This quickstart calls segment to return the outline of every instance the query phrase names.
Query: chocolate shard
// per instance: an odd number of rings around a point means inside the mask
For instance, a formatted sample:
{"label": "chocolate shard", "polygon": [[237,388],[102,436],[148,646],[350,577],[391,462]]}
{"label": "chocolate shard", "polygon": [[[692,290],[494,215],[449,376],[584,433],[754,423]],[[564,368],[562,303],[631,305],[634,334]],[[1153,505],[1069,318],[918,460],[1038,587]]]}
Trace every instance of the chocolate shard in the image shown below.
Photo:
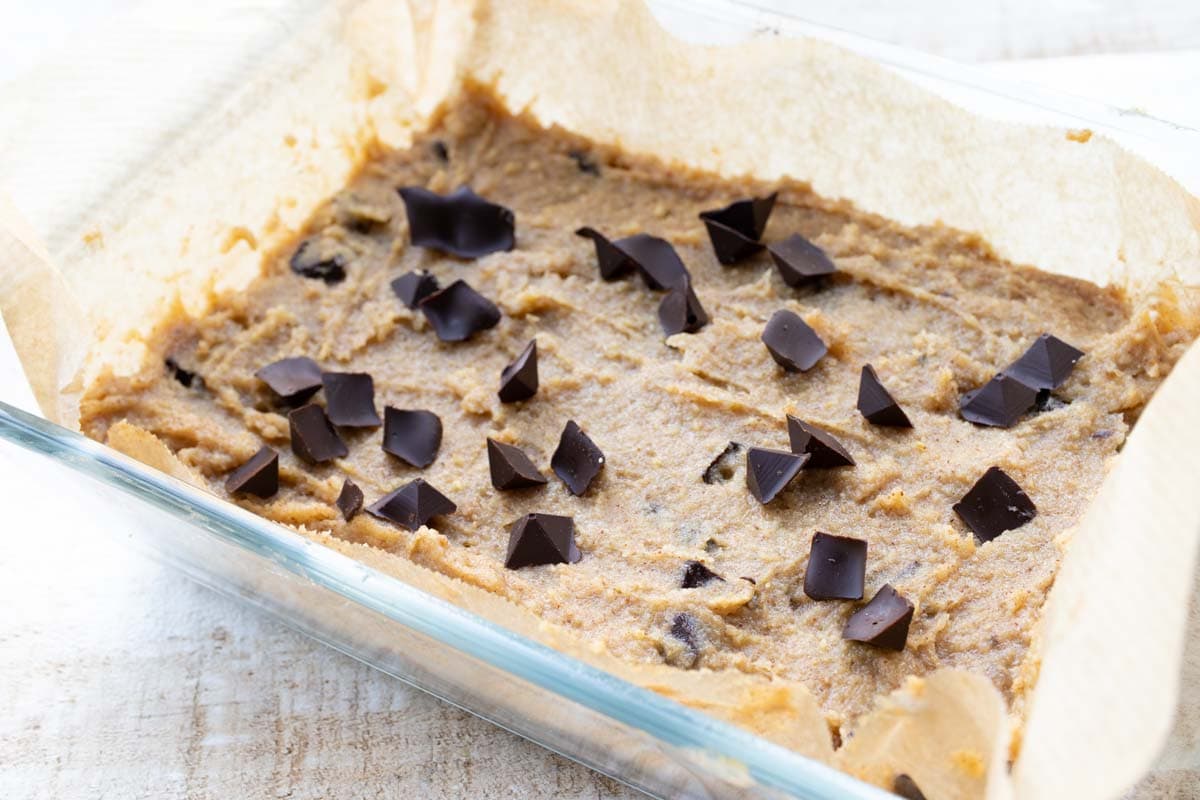
{"label": "chocolate shard", "polygon": [[567,564],[580,562],[581,554],[574,539],[574,523],[571,517],[537,513],[531,513],[514,521],[510,528],[510,535],[504,567],[511,569],[560,563]]}
{"label": "chocolate shard", "polygon": [[460,278],[448,286],[424,297],[417,305],[431,324],[440,340],[446,342],[458,342],[467,340],[480,331],[492,328],[499,323],[502,315],[498,307],[471,287]]}
{"label": "chocolate shard", "polygon": [[806,453],[811,456],[805,465],[806,469],[855,466],[856,462],[842,445],[827,431],[813,424],[805,422],[791,415],[787,415],[790,444],[793,453]]}
{"label": "chocolate shard", "polygon": [[347,522],[352,520],[362,509],[364,500],[363,491],[353,482],[348,477],[344,482],[336,502],[337,507]]}
{"label": "chocolate shard", "polygon": [[892,586],[885,584],[867,604],[853,613],[845,625],[842,635],[843,639],[860,642],[884,649],[899,651],[904,649],[914,610],[913,604],[897,592]]}
{"label": "chocolate shard", "polygon": [[594,159],[586,152],[579,150],[570,150],[568,155],[576,164],[579,171],[583,173],[595,176],[600,176],[600,168]]}
{"label": "chocolate shard", "polygon": [[444,164],[449,163],[450,155],[446,144],[440,140],[434,140],[431,144],[431,149],[438,161]]}
{"label": "chocolate shard", "polygon": [[905,413],[880,381],[873,367],[868,363],[862,369],[857,404],[858,409],[868,421],[875,425],[905,428],[913,428],[912,424]]}
{"label": "chocolate shard", "polygon": [[610,281],[618,279],[634,267],[633,260],[601,233],[590,227],[581,227],[575,231],[576,235],[592,240],[595,247],[600,275],[603,280]]}
{"label": "chocolate shard", "polygon": [[318,237],[313,237],[302,242],[290,259],[289,266],[293,272],[304,277],[322,280],[331,285],[341,282],[346,276],[344,255],[336,245],[328,240]]}
{"label": "chocolate shard", "polygon": [[683,284],[670,290],[660,303],[658,310],[659,321],[666,335],[670,336],[681,333],[695,333],[708,324],[709,318],[693,289],[690,280],[685,280]]}
{"label": "chocolate shard", "polygon": [[[164,362],[165,366],[168,371],[176,381],[186,388],[191,388],[193,384],[197,379],[197,374],[182,367],[179,364],[173,357],[165,357]],[[203,385],[203,380],[199,378],[198,387]]]}
{"label": "chocolate shard", "polygon": [[714,572],[700,562],[694,560],[686,562],[681,582],[681,588],[687,589],[700,587],[714,580],[724,582],[724,578]]}
{"label": "chocolate shard", "polygon": [[815,600],[861,600],[864,592],[867,542],[856,538],[836,536],[818,531],[813,537],[804,584],[804,594]]}
{"label": "chocolate shard", "polygon": [[702,475],[703,482],[708,485],[723,483],[731,479],[736,468],[735,461],[736,455],[742,451],[743,445],[736,442],[730,442],[720,454],[711,462]]}
{"label": "chocolate shard", "polygon": [[764,505],[771,502],[798,474],[810,457],[808,454],[796,454],[786,451],[763,448],[750,448],[747,453],[747,464],[746,481],[751,494]]}
{"label": "chocolate shard", "polygon": [[895,776],[892,787],[892,792],[904,800],[926,800],[925,796],[912,778],[908,774],[900,773]]}
{"label": "chocolate shard", "polygon": [[766,197],[742,200],[734,202],[724,208],[702,212],[699,216],[705,225],[719,262],[724,265],[732,265],[761,250],[763,246],[760,241],[777,198],[777,192]]}
{"label": "chocolate shard", "polygon": [[292,411],[288,414],[292,450],[297,457],[311,464],[319,464],[338,458],[343,458],[348,455],[348,448],[337,432],[320,406],[310,404]]}
{"label": "chocolate shard", "polygon": [[992,466],[984,474],[953,508],[956,513],[981,542],[991,541],[1007,531],[1019,528],[1033,519],[1037,513],[1036,507],[1030,498],[1010,476],[998,467]]}
{"label": "chocolate shard", "polygon": [[568,421],[561,435],[559,443],[551,459],[552,470],[566,485],[571,493],[577,496],[583,495],[604,466],[605,458],[602,452],[574,421]]}
{"label": "chocolate shard", "polygon": [[394,293],[408,309],[416,309],[422,300],[439,289],[438,281],[430,272],[423,271],[410,271],[392,281],[390,285]]}
{"label": "chocolate shard", "polygon": [[305,402],[322,386],[322,371],[314,360],[302,356],[281,359],[259,369],[255,374],[262,381],[281,399],[289,404],[295,405]]}
{"label": "chocolate shard", "polygon": [[264,446],[235,470],[226,480],[226,491],[230,494],[249,494],[265,499],[271,497],[279,490],[278,453],[268,446]]}
{"label": "chocolate shard", "polygon": [[1037,398],[1037,391],[1014,379],[1001,373],[996,375],[987,384],[962,396],[959,410],[962,417],[968,421],[980,425],[1007,428],[1012,427],[1018,419],[1035,405]]}
{"label": "chocolate shard", "polygon": [[767,248],[783,281],[788,285],[794,287],[816,281],[835,272],[836,266],[823,249],[811,242],[800,234],[794,234],[784,240],[771,245]]}
{"label": "chocolate shard", "polygon": [[537,342],[533,338],[514,361],[503,368],[500,377],[499,399],[504,403],[509,403],[527,400],[536,394],[539,384]]}
{"label": "chocolate shard", "polygon": [[698,623],[691,615],[680,613],[673,618],[671,627],[669,632],[671,636],[684,644],[690,657],[686,664],[679,665],[688,668],[694,665],[699,656],[700,644],[700,635]]}
{"label": "chocolate shard", "polygon": [[1042,334],[1020,358],[1003,371],[1006,375],[1035,390],[1052,389],[1058,388],[1069,376],[1077,362],[1084,356],[1084,352],[1049,334]]}
{"label": "chocolate shard", "polygon": [[667,240],[646,234],[638,234],[617,240],[613,244],[631,260],[638,269],[646,285],[653,290],[669,290],[686,284],[690,279],[690,274],[674,248]]}
{"label": "chocolate shard", "polygon": [[422,187],[413,186],[398,189],[406,208],[409,223],[411,240],[414,245],[432,248],[463,258],[476,258],[493,252],[513,250],[515,244],[515,219],[512,211],[500,205],[489,202],[464,185],[444,197]]}
{"label": "chocolate shard", "polygon": [[322,376],[326,402],[326,413],[329,419],[334,425],[345,427],[366,428],[379,426],[381,422],[375,407],[373,378],[367,373],[324,372]]}
{"label": "chocolate shard", "polygon": [[431,464],[435,459],[442,441],[443,429],[440,418],[431,411],[400,409],[389,406],[385,409],[382,450],[399,458],[414,467],[423,469]]}
{"label": "chocolate shard", "polygon": [[421,478],[417,478],[385,496],[367,508],[369,514],[393,522],[413,531],[428,523],[433,517],[454,513],[457,509],[456,504]]}
{"label": "chocolate shard", "polygon": [[787,371],[808,371],[828,352],[828,348],[814,330],[798,315],[788,309],[782,309],[775,312],[765,327],[761,339],[776,362]]}
{"label": "chocolate shard", "polygon": [[529,488],[546,484],[548,480],[537,468],[529,458],[520,448],[487,438],[487,449],[492,486],[499,490],[511,490]]}

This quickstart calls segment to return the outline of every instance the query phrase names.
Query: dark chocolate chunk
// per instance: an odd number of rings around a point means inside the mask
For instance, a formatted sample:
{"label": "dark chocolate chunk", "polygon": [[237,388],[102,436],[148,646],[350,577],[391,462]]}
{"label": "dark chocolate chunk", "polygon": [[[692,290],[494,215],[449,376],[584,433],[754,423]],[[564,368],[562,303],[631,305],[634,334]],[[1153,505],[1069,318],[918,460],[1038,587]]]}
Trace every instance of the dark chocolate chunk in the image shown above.
{"label": "dark chocolate chunk", "polygon": [[867,550],[867,541],[817,532],[813,536],[804,585],[804,594],[815,600],[861,600],[863,596]]}
{"label": "dark chocolate chunk", "polygon": [[[197,377],[196,373],[185,369],[179,365],[177,361],[172,357],[167,357],[164,362],[167,369],[176,381],[186,388],[191,388]],[[202,378],[199,380],[198,386],[203,384]]]}
{"label": "dark chocolate chunk", "polygon": [[771,245],[767,248],[783,281],[788,285],[794,287],[815,281],[836,272],[836,266],[823,249],[814,244],[799,234],[794,234],[785,240]]}
{"label": "dark chocolate chunk", "polygon": [[718,260],[722,265],[732,265],[761,250],[763,246],[760,241],[777,197],[776,192],[766,197],[737,201],[721,209],[702,212],[699,217],[704,222]]}
{"label": "dark chocolate chunk", "polygon": [[342,488],[336,501],[336,505],[346,521],[350,521],[362,510],[364,495],[360,488],[347,477],[344,481]]}
{"label": "dark chocolate chunk", "polygon": [[714,580],[725,582],[723,578],[698,561],[693,561],[686,562],[681,584],[681,588],[687,589],[700,587]]}
{"label": "dark chocolate chunk", "polygon": [[264,446],[235,470],[226,481],[226,491],[231,494],[250,494],[264,499],[272,496],[279,490],[278,453],[268,446]]}
{"label": "dark chocolate chunk", "polygon": [[469,339],[476,333],[494,327],[501,320],[501,311],[496,305],[476,291],[460,278],[444,288],[429,294],[420,301],[418,306],[428,319],[440,340],[447,342],[457,342]]}
{"label": "dark chocolate chunk", "polygon": [[809,454],[810,458],[805,465],[806,469],[854,466],[856,463],[845,448],[827,431],[817,426],[803,421],[791,415],[787,416],[791,452]]}
{"label": "dark chocolate chunk", "polygon": [[498,442],[488,437],[487,448],[491,480],[494,487],[499,490],[510,490],[528,488],[545,484],[547,480],[522,450],[515,446]]}
{"label": "dark chocolate chunk", "polygon": [[754,497],[764,504],[771,502],[799,473],[801,469],[810,458],[809,454],[797,454],[787,451],[751,447],[747,453],[747,465],[746,480],[748,488]]}
{"label": "dark chocolate chunk", "polygon": [[514,226],[515,220],[512,211],[500,205],[488,202],[464,185],[444,197],[422,187],[413,186],[398,189],[405,204],[409,223],[411,240],[414,245],[433,248],[464,258],[476,258],[493,252],[513,250],[515,244]]}
{"label": "dark chocolate chunk", "polygon": [[1070,405],[1068,401],[1054,395],[1048,389],[1038,390],[1036,397],[1033,411],[1037,414],[1052,412]]}
{"label": "dark chocolate chunk", "polygon": [[436,158],[444,164],[449,162],[449,152],[445,142],[438,140],[434,140],[431,145],[431,148]]}
{"label": "dark chocolate chunk", "polygon": [[669,336],[680,333],[695,333],[708,324],[709,318],[692,288],[690,278],[681,285],[671,289],[661,302],[658,309],[659,321],[666,335]]}
{"label": "dark chocolate chunk", "polygon": [[693,666],[699,654],[699,630],[695,619],[690,615],[680,613],[673,618],[670,630],[670,635],[684,644],[691,658],[685,667]]}
{"label": "dark chocolate chunk", "polygon": [[322,377],[325,394],[327,416],[334,425],[345,427],[378,427],[381,422],[376,410],[374,400],[374,385],[371,375],[364,373],[325,372]]}
{"label": "dark chocolate chunk", "polygon": [[689,272],[672,245],[664,239],[646,234],[638,234],[617,240],[612,244],[626,255],[638,269],[648,287],[654,290],[667,290],[682,286],[690,279]]}
{"label": "dark chocolate chunk", "polygon": [[817,334],[800,316],[789,310],[782,309],[775,312],[765,327],[761,338],[774,360],[787,371],[806,371],[812,368],[829,350]]}
{"label": "dark chocolate chunk", "polygon": [[527,400],[535,395],[539,387],[538,370],[537,340],[533,338],[515,360],[502,369],[498,395],[501,402],[509,403]]}
{"label": "dark chocolate chunk", "polygon": [[1042,334],[1020,358],[1003,371],[1003,373],[1033,389],[1037,390],[1058,388],[1069,376],[1075,365],[1085,354],[1081,351],[1049,334]]}
{"label": "dark chocolate chunk", "polygon": [[742,444],[735,442],[730,442],[720,454],[711,462],[702,475],[703,482],[710,485],[726,482],[732,478],[735,468],[734,460],[736,456],[743,448]]}
{"label": "dark chocolate chunk", "polygon": [[568,154],[571,159],[574,160],[580,172],[596,176],[600,176],[600,170],[597,164],[588,153],[580,150],[571,150]]}
{"label": "dark chocolate chunk", "polygon": [[441,444],[443,431],[442,424],[439,417],[431,411],[399,409],[390,406],[385,408],[383,442],[382,447],[384,451],[396,456],[412,466],[422,468],[429,466],[435,459]]}
{"label": "dark chocolate chunk", "polygon": [[574,421],[568,421],[561,435],[559,443],[552,457],[551,466],[555,474],[565,483],[572,494],[579,496],[584,494],[605,464],[605,458],[602,452]]}
{"label": "dark chocolate chunk", "polygon": [[314,404],[310,404],[289,412],[288,416],[292,449],[296,456],[312,465],[348,456],[348,448],[337,432],[321,407]]}
{"label": "dark chocolate chunk", "polygon": [[858,409],[868,421],[875,425],[906,428],[913,428],[912,424],[907,416],[880,381],[873,367],[867,363],[862,369],[857,404]]}
{"label": "dark chocolate chunk", "polygon": [[334,245],[321,238],[316,237],[303,241],[289,261],[290,268],[295,273],[308,278],[324,280],[329,285],[338,283],[346,278],[345,259],[341,251],[336,249]]}
{"label": "dark chocolate chunk", "polygon": [[892,792],[904,800],[926,800],[925,796],[912,778],[908,774],[900,773],[895,776],[892,787]]}
{"label": "dark chocolate chunk", "polygon": [[369,514],[398,524],[410,530],[415,531],[434,517],[455,512],[458,508],[451,500],[421,478],[417,478],[385,496],[367,508]]}
{"label": "dark chocolate chunk", "polygon": [[391,282],[390,286],[397,297],[410,309],[416,309],[422,300],[439,289],[439,285],[435,277],[427,271],[410,271]]}
{"label": "dark chocolate chunk", "polygon": [[309,358],[301,356],[285,358],[262,367],[254,374],[261,380],[278,396],[287,403],[295,405],[302,403],[311,397],[322,385],[322,372],[316,362]]}
{"label": "dark chocolate chunk", "polygon": [[575,231],[576,235],[593,240],[596,252],[599,270],[603,280],[612,281],[620,277],[634,267],[633,260],[612,242],[593,228],[583,227]]}
{"label": "dark chocolate chunk", "polygon": [[991,541],[1007,531],[1021,527],[1036,516],[1037,510],[1031,499],[1011,477],[997,466],[988,469],[953,509],[981,543]]}
{"label": "dark chocolate chunk", "polygon": [[904,649],[914,610],[913,604],[897,592],[892,586],[885,584],[867,604],[853,613],[843,629],[842,637],[848,640],[860,642],[881,648],[899,651]]}
{"label": "dark chocolate chunk", "polygon": [[996,375],[985,385],[964,395],[961,400],[959,412],[964,419],[979,425],[1008,428],[1015,424],[1019,418],[1035,405],[1037,394],[1035,390],[1016,380],[1002,373]]}
{"label": "dark chocolate chunk", "polygon": [[559,563],[568,564],[581,561],[581,554],[574,539],[574,523],[571,517],[534,513],[530,513],[512,522],[505,563],[505,567],[510,569]]}

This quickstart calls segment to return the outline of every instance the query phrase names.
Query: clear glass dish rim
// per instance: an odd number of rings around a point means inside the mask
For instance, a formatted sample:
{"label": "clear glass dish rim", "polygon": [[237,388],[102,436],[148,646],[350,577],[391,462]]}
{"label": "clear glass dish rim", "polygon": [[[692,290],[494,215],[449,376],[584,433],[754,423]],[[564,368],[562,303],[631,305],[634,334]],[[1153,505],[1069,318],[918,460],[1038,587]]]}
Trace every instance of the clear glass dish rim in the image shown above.
{"label": "clear glass dish rim", "polygon": [[[428,594],[213,495],[183,483],[80,434],[0,401],[0,437],[134,496],[251,553],[265,557],[301,579],[307,579],[393,621],[539,687],[641,731],[673,747],[698,750],[738,762],[758,784],[804,798],[855,798],[885,800],[894,796],[830,767],[590,666]],[[1142,138],[1173,149],[1197,145],[1199,131],[1146,115],[999,77],[982,69],[808,21],[785,11],[765,8],[747,0],[653,0],[657,4],[734,23],[729,12],[737,10],[787,22],[788,32],[807,33],[845,46],[889,67],[1030,108],[1078,119],[1083,125]]]}

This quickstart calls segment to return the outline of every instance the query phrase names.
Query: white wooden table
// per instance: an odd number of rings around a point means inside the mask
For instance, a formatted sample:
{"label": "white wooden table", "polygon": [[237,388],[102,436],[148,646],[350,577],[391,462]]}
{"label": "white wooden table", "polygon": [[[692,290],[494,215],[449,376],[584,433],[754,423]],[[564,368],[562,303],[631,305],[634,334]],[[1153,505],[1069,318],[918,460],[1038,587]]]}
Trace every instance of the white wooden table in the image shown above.
{"label": "white wooden table", "polygon": [[[86,492],[63,503],[45,482],[44,464],[8,445],[0,445],[0,505],[9,521],[0,530],[0,798],[160,798],[171,797],[626,798],[640,795],[369,669],[115,544],[89,513]],[[760,0],[760,6],[788,6],[812,19],[964,59],[1053,58],[992,64],[1000,72],[1125,105],[1200,128],[1200,14],[1193,0],[1131,3],[1112,0],[1063,0],[1052,7],[1039,0],[999,0],[974,5],[948,0],[917,0],[899,7],[860,0],[838,4]],[[0,81],[15,74],[105,6],[72,0],[43,0],[36,6],[26,3],[0,5]],[[0,330],[0,398],[30,406],[7,337]]]}

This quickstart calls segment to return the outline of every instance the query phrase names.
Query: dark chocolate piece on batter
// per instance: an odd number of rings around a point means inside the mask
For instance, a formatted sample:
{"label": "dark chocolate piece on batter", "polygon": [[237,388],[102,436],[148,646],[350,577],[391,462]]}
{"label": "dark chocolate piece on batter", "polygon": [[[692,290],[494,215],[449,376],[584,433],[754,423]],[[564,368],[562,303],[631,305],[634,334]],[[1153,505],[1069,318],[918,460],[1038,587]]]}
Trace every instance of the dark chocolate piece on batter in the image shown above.
{"label": "dark chocolate piece on batter", "polygon": [[[178,362],[172,357],[167,356],[163,361],[167,369],[176,381],[186,388],[191,388],[194,381],[197,381],[197,374],[180,366]],[[203,385],[203,379],[199,379],[197,383],[198,387]]]}
{"label": "dark chocolate piece on batter", "polygon": [[681,588],[687,589],[700,587],[714,580],[725,582],[723,578],[698,561],[693,560],[686,562],[681,582]]}
{"label": "dark chocolate piece on batter", "polygon": [[686,667],[694,666],[695,661],[699,654],[699,633],[696,620],[688,614],[680,613],[673,618],[669,633],[674,638],[683,643],[691,656],[690,663]]}
{"label": "dark chocolate piece on batter", "polygon": [[618,279],[635,266],[631,258],[601,233],[590,227],[581,227],[575,231],[576,235],[590,239],[595,247],[600,275],[603,280],[610,281]]}
{"label": "dark chocolate piece on batter", "polygon": [[575,162],[580,172],[594,176],[600,176],[600,169],[597,163],[587,152],[580,150],[570,150],[567,155]]}
{"label": "dark chocolate piece on batter", "polygon": [[703,482],[710,485],[727,482],[731,477],[735,468],[734,461],[735,456],[744,448],[742,444],[735,442],[730,442],[718,456],[711,462],[702,475]]}
{"label": "dark chocolate piece on batter", "polygon": [[981,543],[991,541],[1007,531],[1019,528],[1033,519],[1037,513],[1036,505],[1014,480],[998,467],[994,466],[989,468],[953,509]]}
{"label": "dark chocolate piece on batter", "polygon": [[296,456],[311,464],[317,464],[348,456],[348,448],[335,429],[322,408],[314,404],[309,404],[290,412],[288,416],[292,449]]}
{"label": "dark chocolate piece on batter", "polygon": [[435,459],[442,441],[443,429],[440,418],[431,411],[400,409],[388,406],[385,411],[382,449],[417,468],[424,468],[430,465]]}
{"label": "dark chocolate piece on batter", "polygon": [[325,372],[322,376],[326,402],[326,413],[331,422],[336,426],[363,428],[376,427],[382,424],[375,407],[373,377],[366,373]]}
{"label": "dark chocolate piece on batter", "polygon": [[1021,357],[1002,372],[1008,376],[1035,390],[1054,389],[1066,381],[1078,361],[1084,356],[1084,352],[1049,334],[1042,334]]}
{"label": "dark chocolate piece on batter", "polygon": [[499,490],[510,490],[528,488],[546,484],[548,480],[537,468],[529,458],[520,448],[487,438],[487,447],[490,475],[493,486]]}
{"label": "dark chocolate piece on batter", "polygon": [[566,485],[572,494],[579,496],[584,494],[605,465],[605,458],[602,452],[574,421],[568,421],[561,435],[559,443],[551,459],[552,470]]}
{"label": "dark chocolate piece on batter", "polygon": [[905,413],[880,381],[873,367],[868,363],[862,369],[857,404],[857,408],[870,423],[880,426],[908,428],[914,427]]}
{"label": "dark chocolate piece on batter", "polygon": [[790,444],[793,453],[808,453],[811,457],[805,465],[806,469],[855,466],[856,462],[841,443],[827,431],[813,424],[805,422],[791,415],[787,415]]}
{"label": "dark chocolate piece on batter", "polygon": [[895,776],[892,787],[892,792],[905,800],[926,800],[925,796],[912,778],[908,774],[900,773]]}
{"label": "dark chocolate piece on batter", "polygon": [[417,478],[385,496],[367,508],[369,514],[398,524],[410,530],[415,531],[434,517],[455,512],[458,508],[451,500],[421,478]]}
{"label": "dark chocolate piece on batter", "polygon": [[347,522],[352,520],[362,509],[364,500],[363,491],[353,482],[348,477],[344,482],[336,502],[337,507]]}
{"label": "dark chocolate piece on batter", "polygon": [[1035,406],[1038,391],[1013,378],[1002,373],[995,376],[980,388],[964,394],[960,403],[960,414],[966,420],[979,425],[1007,428],[1012,427],[1022,415]]}
{"label": "dark chocolate piece on batter", "polygon": [[612,244],[627,256],[638,269],[648,287],[654,290],[668,290],[685,285],[690,278],[690,274],[674,248],[667,240],[643,233],[617,240]]}
{"label": "dark chocolate piece on batter", "polygon": [[307,278],[320,279],[331,285],[341,282],[346,277],[344,256],[339,252],[333,252],[324,241],[315,236],[302,242],[290,259],[289,266],[293,272]]}
{"label": "dark chocolate piece on batter", "polygon": [[823,249],[799,234],[794,234],[784,240],[771,245],[767,248],[783,281],[788,285],[794,287],[816,281],[835,272],[836,266]]}
{"label": "dark chocolate piece on batter", "polygon": [[828,348],[814,330],[798,314],[786,309],[782,309],[775,312],[765,327],[761,339],[775,361],[787,371],[808,371],[828,352]]}
{"label": "dark chocolate piece on batter", "polygon": [[765,197],[737,201],[723,208],[702,212],[699,216],[705,225],[718,260],[722,265],[732,265],[761,250],[763,246],[760,241],[777,197],[777,192]]}
{"label": "dark chocolate piece on batter", "polygon": [[439,289],[438,281],[431,273],[422,270],[408,272],[392,281],[390,285],[396,296],[410,309],[416,309],[422,300]]}
{"label": "dark chocolate piece on batter", "polygon": [[444,164],[449,163],[450,157],[448,149],[445,143],[440,140],[434,140],[431,145],[431,148],[436,158]]}
{"label": "dark chocolate piece on batter", "polygon": [[813,536],[808,564],[803,588],[806,595],[815,600],[861,600],[863,596],[867,550],[867,542],[856,538],[837,536],[817,531]]}
{"label": "dark chocolate piece on batter", "polygon": [[860,642],[881,648],[899,651],[904,649],[914,610],[913,604],[897,592],[892,586],[885,584],[866,605],[854,612],[848,620],[843,630],[842,637],[848,640]]}
{"label": "dark chocolate piece on batter", "polygon": [[515,219],[512,211],[500,205],[487,201],[465,186],[460,187],[446,196],[442,196],[422,187],[411,186],[398,189],[405,204],[409,223],[411,241],[414,245],[432,248],[464,258],[476,258],[493,252],[513,250],[515,244]]}
{"label": "dark chocolate piece on batter", "polygon": [[301,356],[281,359],[259,369],[255,374],[262,381],[279,397],[288,404],[297,405],[307,401],[322,385],[322,372],[318,364],[310,358]]}
{"label": "dark chocolate piece on batter", "polygon": [[539,386],[537,345],[536,339],[532,339],[515,360],[502,369],[498,395],[501,402],[509,403],[527,400],[535,395]]}
{"label": "dark chocolate piece on batter", "polygon": [[463,342],[481,331],[492,328],[499,323],[502,315],[498,307],[459,278],[444,288],[429,294],[420,301],[418,306],[429,321],[441,342]]}
{"label": "dark chocolate piece on batter", "polygon": [[559,563],[568,564],[581,561],[581,554],[574,539],[574,523],[571,517],[537,513],[530,513],[512,523],[505,562],[505,567],[510,569]]}
{"label": "dark chocolate piece on batter", "polygon": [[658,317],[665,334],[669,336],[680,333],[695,333],[708,324],[709,318],[692,287],[690,278],[681,285],[671,289],[661,302],[658,309]]}
{"label": "dark chocolate piece on batter", "polygon": [[231,494],[249,494],[265,499],[274,495],[279,490],[278,453],[269,446],[264,446],[235,470],[226,481],[226,491]]}
{"label": "dark chocolate piece on batter", "polygon": [[747,464],[746,481],[751,494],[763,504],[770,503],[798,474],[810,457],[808,454],[797,454],[787,451],[762,448],[750,448],[747,453]]}

